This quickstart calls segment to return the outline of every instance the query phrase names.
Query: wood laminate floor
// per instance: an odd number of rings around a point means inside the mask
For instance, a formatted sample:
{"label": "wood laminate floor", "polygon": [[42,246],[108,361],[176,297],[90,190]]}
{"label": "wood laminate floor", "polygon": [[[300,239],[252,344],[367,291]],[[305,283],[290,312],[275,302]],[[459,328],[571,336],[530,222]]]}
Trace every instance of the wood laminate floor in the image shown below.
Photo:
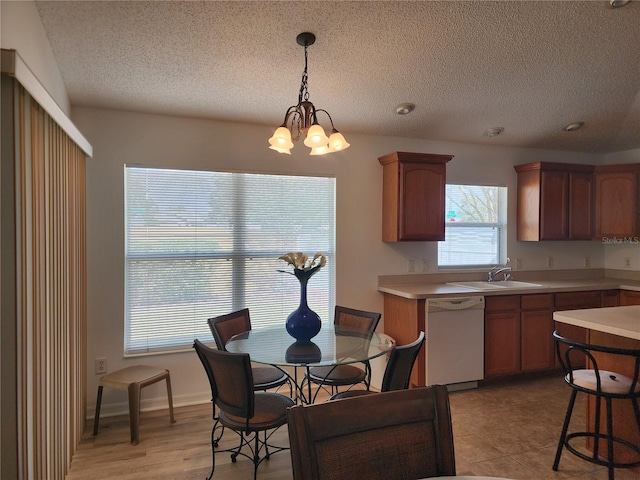
{"label": "wood laminate floor", "polygon": [[[518,480],[576,479],[587,480],[606,480],[606,469],[581,460],[567,452],[563,453],[558,473],[551,469],[570,391],[561,378],[546,378],[500,386],[489,386],[450,394],[457,469],[458,475],[469,475],[506,477]],[[71,465],[67,480],[203,480],[208,476],[211,466],[210,431],[212,425],[210,404],[175,409],[177,423],[170,425],[167,411],[142,412],[140,424],[140,443],[136,446],[130,446],[128,417],[102,418],[99,435],[92,438],[90,424]],[[216,455],[215,480],[253,480],[253,466],[249,460],[240,457],[236,463],[231,462],[228,454],[222,453]],[[289,452],[284,451],[263,462],[258,469],[258,480],[288,480],[292,478]],[[571,428],[584,428],[585,401],[579,398]],[[616,469],[616,480],[640,480],[640,471]],[[288,444],[286,425],[273,436],[276,444]],[[223,445],[233,445],[236,440],[235,434],[228,432],[223,439]]]}

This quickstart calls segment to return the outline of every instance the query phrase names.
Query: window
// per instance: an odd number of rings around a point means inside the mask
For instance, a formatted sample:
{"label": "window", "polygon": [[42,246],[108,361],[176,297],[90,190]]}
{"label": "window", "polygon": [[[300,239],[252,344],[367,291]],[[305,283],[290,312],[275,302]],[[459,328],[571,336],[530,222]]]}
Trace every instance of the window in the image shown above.
{"label": "window", "polygon": [[438,267],[490,266],[505,262],[506,257],[505,247],[506,241],[506,187],[461,185],[451,185],[446,185],[445,220],[445,241],[438,242]]}
{"label": "window", "polygon": [[335,253],[335,178],[175,170],[125,167],[125,355],[191,348],[194,338],[212,340],[206,319],[246,307],[250,308],[253,329],[275,323],[284,324],[287,315],[298,306],[300,294],[299,282],[294,276],[277,272],[287,266],[277,258],[288,251],[301,251],[312,255],[319,250],[327,256],[327,266],[321,269],[309,283],[309,306],[323,318],[329,318],[335,303],[334,263]]}

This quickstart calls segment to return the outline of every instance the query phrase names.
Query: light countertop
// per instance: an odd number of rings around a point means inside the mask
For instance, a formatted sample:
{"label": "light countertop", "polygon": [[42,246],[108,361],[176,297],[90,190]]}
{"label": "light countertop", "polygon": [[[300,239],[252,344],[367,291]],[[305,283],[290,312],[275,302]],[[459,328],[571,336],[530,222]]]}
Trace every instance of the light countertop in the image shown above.
{"label": "light countertop", "polygon": [[390,284],[378,286],[378,291],[410,299],[424,299],[436,297],[448,297],[473,296],[477,295],[488,296],[518,294],[551,293],[566,291],[581,291],[618,289],[640,291],[640,282],[632,280],[627,280],[607,278],[587,278],[583,279],[558,280],[548,281],[530,280],[539,286],[520,288],[509,288],[485,290],[449,285],[445,283],[401,284],[396,285]]}
{"label": "light countertop", "polygon": [[621,306],[617,307],[609,307],[593,309],[586,309],[554,312],[553,317],[556,321],[589,329],[612,334],[628,338],[640,340],[640,306]]}

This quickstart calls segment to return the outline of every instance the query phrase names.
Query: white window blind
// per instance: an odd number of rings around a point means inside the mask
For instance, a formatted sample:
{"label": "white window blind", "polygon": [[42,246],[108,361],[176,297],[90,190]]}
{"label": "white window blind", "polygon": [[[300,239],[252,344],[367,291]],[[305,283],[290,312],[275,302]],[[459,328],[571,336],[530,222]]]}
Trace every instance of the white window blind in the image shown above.
{"label": "white window blind", "polygon": [[490,266],[504,262],[506,255],[505,249],[506,241],[506,187],[446,184],[445,221],[445,241],[438,242],[438,267],[451,267]]}
{"label": "white window blind", "polygon": [[300,286],[296,277],[276,271],[289,268],[278,257],[289,251],[301,251],[311,255],[319,251],[327,255],[327,264],[308,283],[308,305],[325,320],[331,319],[335,300],[335,178],[176,170],[132,167],[125,167],[125,257],[126,269],[125,290],[125,354],[188,349],[196,338],[213,340],[206,319],[246,307],[250,308],[252,328],[284,323],[288,314],[299,305]]}

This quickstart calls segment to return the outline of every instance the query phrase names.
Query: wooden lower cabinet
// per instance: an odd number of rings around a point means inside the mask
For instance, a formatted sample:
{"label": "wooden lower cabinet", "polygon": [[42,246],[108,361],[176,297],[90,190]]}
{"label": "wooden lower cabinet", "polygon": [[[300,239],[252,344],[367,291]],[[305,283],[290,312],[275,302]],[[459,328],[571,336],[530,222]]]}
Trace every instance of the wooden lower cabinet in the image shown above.
{"label": "wooden lower cabinet", "polygon": [[623,306],[632,305],[640,305],[640,291],[620,290],[620,296],[619,305]]}
{"label": "wooden lower cabinet", "polygon": [[[384,295],[384,309],[383,313],[384,333],[388,334],[395,340],[397,345],[405,345],[414,341],[421,330],[428,334],[425,327],[426,299],[410,299],[386,293]],[[426,382],[426,359],[425,354],[426,350],[426,346],[420,349],[412,371],[410,382],[410,387],[425,386]]]}
{"label": "wooden lower cabinet", "polygon": [[[601,308],[603,291],[583,291],[581,292],[563,292],[555,294],[555,306],[555,311],[594,308]],[[575,326],[559,322],[555,322],[555,328],[563,337],[585,343],[588,341],[588,330],[582,327]],[[586,359],[581,362],[575,358],[573,360],[577,367],[584,367],[586,364]],[[555,358],[555,364],[557,368],[562,368],[558,358]],[[560,351],[563,356],[566,350],[566,346],[561,346]]]}
{"label": "wooden lower cabinet", "polygon": [[[601,298],[600,307],[604,308],[605,307],[615,307],[620,305],[620,296],[621,292],[616,289],[614,290],[605,290],[601,291]],[[639,294],[639,302],[640,300],[640,291]]]}
{"label": "wooden lower cabinet", "polygon": [[[485,378],[515,374],[520,372],[520,323],[519,312],[495,312],[493,313],[485,312],[485,369],[484,374]],[[485,299],[488,301],[490,297]]]}
{"label": "wooden lower cabinet", "polygon": [[548,370],[555,368],[553,340],[551,334],[553,330],[553,294],[533,294],[529,295],[510,295],[485,297],[485,378],[513,375],[528,372]]}
{"label": "wooden lower cabinet", "polygon": [[555,368],[554,345],[552,334],[554,326],[553,313],[553,294],[521,295],[521,370],[525,372],[545,370]]}

